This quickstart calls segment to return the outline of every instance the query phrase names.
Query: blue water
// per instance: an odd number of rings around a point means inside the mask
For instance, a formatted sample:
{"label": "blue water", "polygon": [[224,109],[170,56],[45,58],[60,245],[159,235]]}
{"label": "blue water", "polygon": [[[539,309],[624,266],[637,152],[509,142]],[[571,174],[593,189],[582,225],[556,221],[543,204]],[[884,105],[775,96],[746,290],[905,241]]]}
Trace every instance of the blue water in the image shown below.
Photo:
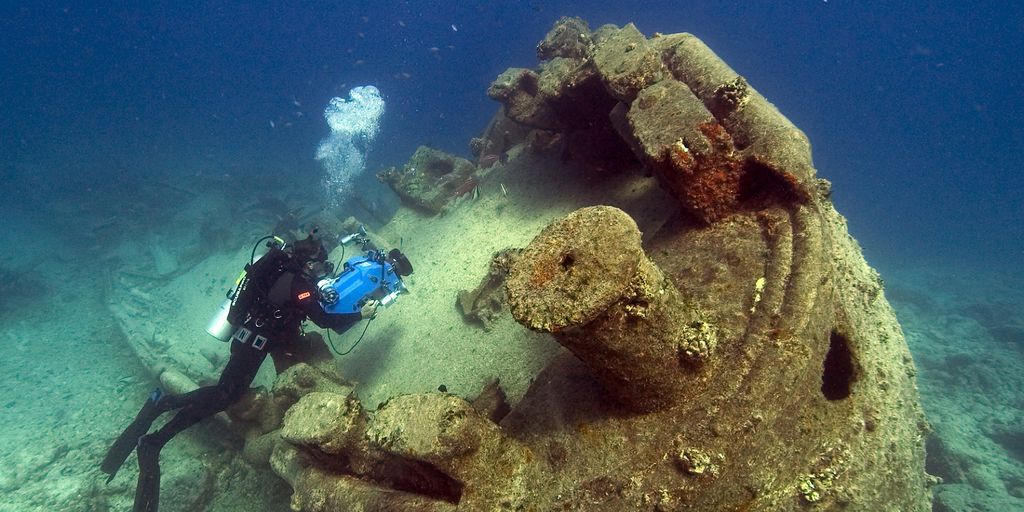
{"label": "blue water", "polygon": [[2,146],[4,167],[21,160],[74,161],[75,166],[58,165],[62,177],[79,182],[100,182],[111,173],[145,174],[148,162],[168,156],[224,154],[240,168],[259,168],[258,162],[287,162],[299,172],[317,172],[310,156],[326,129],[320,114],[329,99],[356,85],[374,84],[385,93],[389,110],[368,167],[402,163],[420,143],[465,154],[467,140],[481,129],[496,107],[482,92],[505,67],[536,65],[533,47],[559,15],[579,15],[594,25],[634,21],[644,33],[689,31],[701,37],[810,136],[819,173],[835,183],[835,200],[869,255],[895,261],[972,263],[1014,269],[1024,254],[1024,203],[1022,193],[1024,70],[1014,57],[1024,54],[1024,7],[1014,2],[703,2],[681,7],[677,2],[650,2],[642,9],[626,9],[620,3],[551,1],[457,7],[429,2],[320,2],[301,8],[226,2],[197,3],[158,2],[146,7],[75,2],[51,6],[6,4],[0,17],[0,57],[4,78],[0,87]]}
{"label": "blue water", "polygon": [[[290,179],[320,183],[323,167],[313,156],[328,132],[322,113],[329,100],[358,85],[374,85],[381,90],[388,107],[365,163],[370,171],[403,163],[421,143],[468,157],[468,139],[478,135],[498,107],[483,92],[506,67],[536,67],[535,45],[561,15],[581,16],[592,25],[635,23],[644,34],[690,31],[701,38],[810,137],[819,176],[833,182],[834,201],[869,260],[888,280],[927,289],[949,281],[928,277],[926,286],[915,272],[970,281],[977,272],[1004,283],[1020,283],[1024,246],[1024,8],[1020,2],[822,1],[752,2],[645,2],[633,9],[628,2],[551,0],[454,6],[454,2],[308,2],[293,4],[228,2],[62,3],[4,3],[0,11],[0,211],[20,223],[4,232],[5,247],[3,262],[23,269],[39,253],[55,252],[63,239],[25,233],[35,227],[45,230],[54,203],[68,204],[128,183],[163,180],[199,168],[239,180],[287,172]],[[1019,296],[977,286],[969,292],[1020,315]],[[923,322],[919,305],[894,299],[906,323]]]}

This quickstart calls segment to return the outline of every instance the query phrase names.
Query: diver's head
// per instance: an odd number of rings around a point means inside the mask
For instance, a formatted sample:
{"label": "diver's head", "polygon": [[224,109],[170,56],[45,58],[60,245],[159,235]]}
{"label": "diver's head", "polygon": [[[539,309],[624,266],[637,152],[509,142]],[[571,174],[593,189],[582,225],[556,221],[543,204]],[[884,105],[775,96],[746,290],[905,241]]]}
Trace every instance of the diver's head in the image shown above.
{"label": "diver's head", "polygon": [[333,270],[333,264],[327,259],[328,253],[324,245],[317,235],[317,228],[309,232],[307,238],[295,242],[292,246],[292,258],[301,268],[302,272],[307,276],[314,279],[320,279],[330,274]]}

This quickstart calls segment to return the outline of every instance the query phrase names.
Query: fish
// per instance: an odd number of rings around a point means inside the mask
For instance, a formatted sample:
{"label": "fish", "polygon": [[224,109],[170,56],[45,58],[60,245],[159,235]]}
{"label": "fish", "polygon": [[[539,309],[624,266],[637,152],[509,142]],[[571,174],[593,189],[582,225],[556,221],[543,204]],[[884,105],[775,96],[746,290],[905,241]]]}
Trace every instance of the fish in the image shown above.
{"label": "fish", "polygon": [[479,183],[477,179],[473,177],[469,177],[466,181],[456,188],[453,195],[456,197],[459,197],[471,193],[478,187]]}
{"label": "fish", "polygon": [[499,161],[500,157],[498,154],[484,154],[479,157],[478,162],[478,166],[481,168],[489,168]]}

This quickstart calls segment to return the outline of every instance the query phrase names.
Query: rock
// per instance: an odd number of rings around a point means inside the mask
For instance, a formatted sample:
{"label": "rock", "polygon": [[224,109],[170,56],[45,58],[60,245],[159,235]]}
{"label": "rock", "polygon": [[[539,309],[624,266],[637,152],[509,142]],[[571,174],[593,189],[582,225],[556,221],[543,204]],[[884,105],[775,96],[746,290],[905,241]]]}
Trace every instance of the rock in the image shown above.
{"label": "rock", "polygon": [[375,445],[392,454],[405,459],[427,462],[450,479],[459,493],[458,507],[463,510],[520,510],[530,504],[525,483],[536,476],[532,456],[528,449],[502,432],[500,428],[459,397],[445,394],[431,393],[396,397],[384,404],[377,412],[367,434]]}
{"label": "rock", "polygon": [[342,380],[333,364],[329,370],[320,365],[315,366],[307,363],[298,363],[280,372],[271,391],[259,387],[250,389],[239,402],[233,405],[226,411],[232,422],[232,427],[247,440],[246,450],[269,454],[270,447],[266,446],[249,448],[251,442],[267,443],[266,435],[277,435],[283,424],[283,419],[287,411],[304,396],[313,393],[328,393],[345,397],[354,396],[354,386]]}
{"label": "rock", "polygon": [[280,438],[271,456],[271,466],[294,488],[293,507],[300,510],[452,510],[454,503],[467,510],[492,509],[495,504],[504,503],[509,510],[524,506],[525,492],[520,484],[532,467],[528,449],[501,433],[499,428],[462,399],[451,395],[435,393],[394,397],[371,416],[366,416],[353,398],[327,393],[312,393],[303,397],[286,415]]}
{"label": "rock", "polygon": [[510,69],[492,84],[489,95],[503,104],[509,117],[528,126],[563,133],[565,157],[600,172],[631,167],[634,155],[693,216],[710,223],[752,203],[755,207],[770,203],[804,201],[818,190],[806,137],[744,80],[690,33],[661,36],[648,40],[631,24],[621,29],[608,25],[593,33],[592,59],[582,51],[556,51],[563,36],[580,32],[576,23],[566,22],[556,27],[542,46],[550,59],[540,63],[540,72],[519,68]]}
{"label": "rock", "polygon": [[[555,130],[563,134],[565,158],[581,162],[598,171],[617,171],[629,166],[634,159],[629,148],[606,121],[617,102],[606,91],[591,61],[557,57],[541,64],[540,74],[516,74],[517,81],[511,81],[507,74],[500,75],[487,94],[501,102],[510,118],[523,125],[540,130]],[[550,146],[550,135],[532,134],[534,140],[547,139],[545,143],[533,143],[530,147]],[[508,87],[518,88],[510,93]]]}
{"label": "rock", "polygon": [[[311,393],[329,393],[346,397],[353,395],[355,386],[343,380],[336,372],[332,373],[327,372],[320,368],[303,363],[299,363],[289,368],[278,375],[273,388],[271,410],[266,413],[267,417],[277,419],[282,417],[287,410],[304,396]],[[272,427],[268,431],[279,426],[279,422],[265,419],[264,423]]]}
{"label": "rock", "polygon": [[[868,267],[812,168],[807,138],[694,36],[678,33],[637,43],[634,50],[655,52],[667,68],[660,81],[639,66],[608,67],[612,59],[595,66],[608,90],[596,94],[592,104],[616,100],[605,121],[681,205],[681,211],[649,239],[648,252],[685,303],[700,300],[700,319],[714,328],[715,342],[693,369],[675,373],[686,385],[673,384],[663,366],[621,363],[665,352],[662,344],[644,343],[605,346],[617,328],[593,328],[608,317],[626,317],[621,284],[643,256],[623,249],[623,240],[640,239],[614,222],[596,222],[597,229],[574,232],[557,222],[537,238],[566,240],[563,250],[528,252],[521,261],[529,262],[546,253],[550,260],[512,271],[508,283],[513,314],[529,328],[549,330],[587,365],[565,357],[550,363],[521,402],[502,421],[502,426],[527,444],[563,478],[582,484],[570,491],[556,483],[533,492],[552,508],[599,502],[606,508],[632,509],[655,504],[660,509],[793,509],[812,503],[818,506],[896,507],[907,510],[929,510],[931,480],[924,471],[923,438],[928,429],[917,401],[913,364],[891,309],[881,294],[877,274]],[[613,396],[620,405],[655,388],[676,390],[671,400],[625,419],[606,399]],[[681,484],[660,470],[642,470],[644,455],[652,461],[668,455],[654,446],[679,447],[674,470],[702,476]],[[640,497],[621,482],[601,480],[603,461],[620,460],[615,473],[641,472],[648,491]],[[579,267],[573,251],[592,251],[591,244],[623,259],[612,264]],[[603,46],[637,36],[606,26],[592,33],[595,62]],[[584,104],[579,97],[543,98],[549,105]],[[620,442],[629,432],[643,432],[646,443]],[[708,459],[718,466],[718,477],[707,479]],[[645,319],[640,315],[625,325],[639,329]],[[532,299],[524,290],[531,284],[542,292]],[[567,140],[575,128],[557,128]],[[558,292],[544,299],[546,286]],[[586,448],[600,445],[599,456]],[[887,467],[884,477],[872,468]]]}
{"label": "rock", "polygon": [[166,276],[175,273],[178,269],[179,263],[176,256],[161,244],[157,243],[149,244],[149,250],[153,260],[153,272],[159,276]]}
{"label": "rock", "polygon": [[291,502],[292,510],[307,512],[331,512],[343,510],[358,510],[368,512],[445,512],[457,510],[454,504],[433,500],[416,494],[397,491],[384,491],[378,486],[356,478],[315,468],[311,468],[292,484],[294,489]]}
{"label": "rock", "polygon": [[263,415],[266,407],[268,407],[271,397],[269,393],[263,386],[250,388],[248,392],[237,402],[229,407],[226,411],[232,420],[247,422],[258,422]]}
{"label": "rock", "polygon": [[246,438],[242,453],[244,460],[255,466],[269,466],[274,448],[281,441],[280,430],[275,430],[261,435],[253,435]]}
{"label": "rock", "polygon": [[1001,446],[1012,457],[1018,461],[1024,462],[1024,426],[1021,425],[1019,418],[1015,418],[1005,422],[995,422],[989,425],[985,429],[985,435]]}
{"label": "rock", "polygon": [[211,367],[218,368],[223,361],[224,355],[222,347],[205,346],[200,349],[200,354],[210,363]]}
{"label": "rock", "polygon": [[927,463],[926,467],[929,473],[942,479],[943,484],[967,483],[969,470],[973,464],[970,456],[959,452],[947,445],[938,434],[932,433],[929,437],[927,443]]}
{"label": "rock", "polygon": [[280,434],[282,439],[294,445],[313,448],[328,454],[337,454],[350,451],[352,446],[362,437],[365,426],[365,418],[362,412],[361,405],[354,397],[331,393],[319,392],[312,392],[305,395],[287,411]]}
{"label": "rock", "polygon": [[979,489],[966,484],[941,485],[936,491],[934,512],[990,511],[999,511],[1020,510],[1022,498],[1012,498],[994,491]]}

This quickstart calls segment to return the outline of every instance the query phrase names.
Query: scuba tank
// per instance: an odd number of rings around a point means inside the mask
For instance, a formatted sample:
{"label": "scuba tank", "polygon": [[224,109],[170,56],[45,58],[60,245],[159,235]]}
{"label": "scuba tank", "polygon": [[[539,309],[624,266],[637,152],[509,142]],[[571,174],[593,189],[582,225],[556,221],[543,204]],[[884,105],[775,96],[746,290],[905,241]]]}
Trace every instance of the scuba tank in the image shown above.
{"label": "scuba tank", "polygon": [[216,313],[209,321],[205,330],[209,334],[215,338],[226,343],[237,328],[228,321],[228,314],[230,310],[232,301],[233,290],[229,296],[223,300]]}
{"label": "scuba tank", "polygon": [[236,280],[233,288],[228,291],[226,297],[221,303],[216,312],[207,324],[205,331],[215,338],[223,342],[228,342],[238,327],[230,321],[229,316],[232,306],[240,291],[240,287],[246,279],[249,268],[263,257],[266,253],[256,256],[255,252],[261,242],[269,238],[268,247],[284,247],[284,240],[276,236],[268,236],[260,239],[255,245],[249,263],[242,271]]}

